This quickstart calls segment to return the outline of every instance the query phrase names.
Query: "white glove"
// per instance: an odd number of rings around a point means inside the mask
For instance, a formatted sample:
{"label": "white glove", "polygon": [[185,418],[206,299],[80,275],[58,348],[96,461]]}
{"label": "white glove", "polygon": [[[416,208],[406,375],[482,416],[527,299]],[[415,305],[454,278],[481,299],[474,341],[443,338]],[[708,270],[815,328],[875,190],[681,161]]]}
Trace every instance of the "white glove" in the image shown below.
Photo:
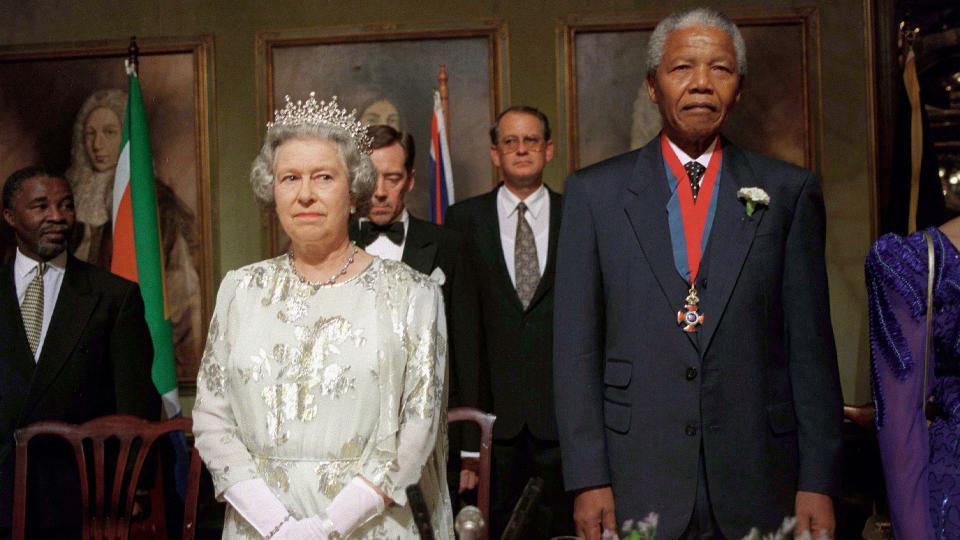
{"label": "white glove", "polygon": [[341,536],[346,537],[356,528],[384,510],[385,502],[382,496],[361,477],[354,477],[332,501],[326,510],[327,517]]}
{"label": "white glove", "polygon": [[314,516],[301,520],[291,519],[284,523],[270,540],[328,540],[328,535],[323,526],[322,520],[318,517]]}
{"label": "white glove", "polygon": [[[261,536],[265,537],[273,532],[275,538],[279,530],[274,531],[282,522],[285,526],[295,519],[288,518],[289,512],[261,478],[243,480],[225,490],[224,497],[227,501]],[[287,523],[283,523],[286,518]]]}

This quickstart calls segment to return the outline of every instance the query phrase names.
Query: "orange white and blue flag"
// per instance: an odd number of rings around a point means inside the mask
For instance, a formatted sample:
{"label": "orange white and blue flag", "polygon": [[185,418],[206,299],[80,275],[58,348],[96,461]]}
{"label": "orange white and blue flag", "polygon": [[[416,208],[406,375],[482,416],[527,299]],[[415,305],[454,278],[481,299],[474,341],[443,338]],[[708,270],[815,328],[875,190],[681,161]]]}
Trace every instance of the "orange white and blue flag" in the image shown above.
{"label": "orange white and blue flag", "polygon": [[449,138],[439,92],[434,90],[434,103],[431,126],[431,142],[429,154],[429,185],[430,199],[429,218],[431,222],[442,226],[446,210],[454,201],[454,188],[449,146]]}

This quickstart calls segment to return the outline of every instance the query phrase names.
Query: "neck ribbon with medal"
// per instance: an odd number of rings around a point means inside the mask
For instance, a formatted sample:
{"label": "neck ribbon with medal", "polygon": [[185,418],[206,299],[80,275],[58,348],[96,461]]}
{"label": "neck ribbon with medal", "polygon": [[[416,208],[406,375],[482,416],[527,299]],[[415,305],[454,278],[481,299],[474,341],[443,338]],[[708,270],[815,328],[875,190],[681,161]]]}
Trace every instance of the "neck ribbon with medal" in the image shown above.
{"label": "neck ribbon with medal", "polygon": [[[661,148],[663,157],[671,172],[678,182],[677,192],[683,227],[683,242],[679,242],[685,248],[690,284],[689,291],[682,308],[677,312],[677,323],[684,332],[697,332],[704,321],[704,316],[699,307],[700,300],[696,288],[696,280],[702,256],[702,241],[706,227],[717,177],[719,173],[722,156],[720,139],[718,138],[708,166],[701,181],[696,202],[694,201],[692,188],[687,172],[671,147],[666,136],[661,134]],[[675,245],[679,239],[674,238]]]}

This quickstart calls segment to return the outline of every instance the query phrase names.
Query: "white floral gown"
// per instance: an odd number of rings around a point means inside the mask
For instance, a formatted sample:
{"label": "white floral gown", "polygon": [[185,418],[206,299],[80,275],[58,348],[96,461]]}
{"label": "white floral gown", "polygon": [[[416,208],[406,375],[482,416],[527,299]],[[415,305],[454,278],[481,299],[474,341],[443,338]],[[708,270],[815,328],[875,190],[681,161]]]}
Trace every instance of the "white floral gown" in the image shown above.
{"label": "white floral gown", "polygon": [[[220,288],[197,383],[197,399],[193,413],[197,447],[214,480],[218,499],[235,483],[261,476],[293,515],[300,519],[323,511],[342,488],[357,474],[372,482],[396,503],[355,531],[349,538],[400,539],[419,538],[407,503],[405,488],[418,480],[427,501],[437,538],[453,538],[451,505],[446,487],[446,331],[440,286],[401,263],[377,258],[355,277],[328,287],[312,284],[297,276],[287,255],[228,272]],[[259,538],[259,534],[228,505],[223,538]]]}

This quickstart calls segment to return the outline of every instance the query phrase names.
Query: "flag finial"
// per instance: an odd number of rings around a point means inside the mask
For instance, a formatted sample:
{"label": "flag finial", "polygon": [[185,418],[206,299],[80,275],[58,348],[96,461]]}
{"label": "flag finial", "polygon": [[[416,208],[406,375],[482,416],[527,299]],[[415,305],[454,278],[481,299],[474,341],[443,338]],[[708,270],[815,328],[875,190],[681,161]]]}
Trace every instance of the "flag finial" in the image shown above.
{"label": "flag finial", "polygon": [[139,60],[139,48],[136,42],[136,36],[131,36],[128,48],[128,57],[125,61],[125,65],[127,74],[130,75],[136,74],[138,70]]}

